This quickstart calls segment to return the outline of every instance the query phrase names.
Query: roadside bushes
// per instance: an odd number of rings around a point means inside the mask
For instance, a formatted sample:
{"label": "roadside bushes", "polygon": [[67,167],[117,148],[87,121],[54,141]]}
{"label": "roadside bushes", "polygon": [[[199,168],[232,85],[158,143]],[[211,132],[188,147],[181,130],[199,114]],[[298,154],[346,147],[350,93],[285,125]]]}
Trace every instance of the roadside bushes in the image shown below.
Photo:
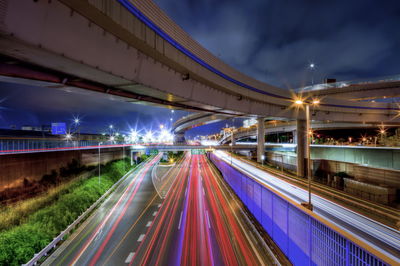
{"label": "roadside bushes", "polygon": [[[89,207],[131,168],[129,159],[112,162],[102,167],[101,183],[99,185],[98,176],[94,176],[84,180],[74,180],[69,184],[53,193],[37,197],[39,198],[30,199],[28,204],[22,208],[8,209],[2,209],[0,215],[0,265],[20,265],[30,260],[34,254],[38,252],[42,249]],[[10,224],[2,223],[6,219]],[[28,206],[35,209],[26,208]]]}

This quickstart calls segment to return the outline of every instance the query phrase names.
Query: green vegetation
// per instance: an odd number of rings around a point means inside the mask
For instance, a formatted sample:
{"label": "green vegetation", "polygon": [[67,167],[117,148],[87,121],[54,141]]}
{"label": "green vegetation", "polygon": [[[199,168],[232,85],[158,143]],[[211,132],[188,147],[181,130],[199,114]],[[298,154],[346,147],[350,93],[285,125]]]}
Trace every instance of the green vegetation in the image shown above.
{"label": "green vegetation", "polygon": [[171,152],[173,151],[168,151],[168,159],[166,160],[165,161],[163,157],[160,161],[162,163],[168,163],[175,162],[181,159],[184,154],[184,152],[183,151]]}
{"label": "green vegetation", "polygon": [[[0,265],[20,265],[30,260],[34,254],[43,249],[47,244],[70,224],[102,195],[131,168],[130,163],[130,159],[126,159],[108,163],[102,167],[101,183],[100,185],[96,175],[84,180],[73,180],[65,184],[53,189],[44,195],[31,199],[13,206],[6,207],[0,210]],[[141,161],[145,159],[141,157]]]}

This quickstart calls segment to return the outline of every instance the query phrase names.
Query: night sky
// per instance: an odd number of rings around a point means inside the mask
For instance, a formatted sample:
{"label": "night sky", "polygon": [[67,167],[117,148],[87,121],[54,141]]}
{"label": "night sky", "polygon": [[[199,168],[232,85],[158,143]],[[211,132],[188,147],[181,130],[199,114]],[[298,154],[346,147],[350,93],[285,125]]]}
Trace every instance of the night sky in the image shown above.
{"label": "night sky", "polygon": [[[207,0],[155,0],[157,4],[175,21],[197,41],[231,66],[253,77],[279,87],[290,89],[308,85],[311,81],[311,73],[308,66],[311,62],[315,63],[314,79],[317,84],[327,77],[339,80],[354,80],[394,75],[400,73],[400,33],[400,1],[354,0],[341,1],[313,0],[221,0],[217,1]],[[157,129],[160,123],[168,125],[171,115],[170,111],[162,108],[113,101],[104,96],[88,97],[55,89],[50,89],[4,83],[0,82],[0,128],[8,128],[12,125],[40,125],[55,122],[64,122],[71,123],[74,116],[79,116],[82,120],[82,131],[91,132],[101,132],[111,123],[122,131],[132,128]],[[215,132],[227,122],[222,122],[189,131],[190,135],[204,134],[208,131]],[[188,113],[183,111],[178,111],[173,114],[174,120]]]}

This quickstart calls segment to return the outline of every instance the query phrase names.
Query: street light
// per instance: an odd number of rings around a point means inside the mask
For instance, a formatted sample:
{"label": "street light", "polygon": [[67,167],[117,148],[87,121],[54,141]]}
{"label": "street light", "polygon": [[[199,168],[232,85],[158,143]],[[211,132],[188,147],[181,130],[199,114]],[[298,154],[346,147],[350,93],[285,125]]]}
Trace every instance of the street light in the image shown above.
{"label": "street light", "polygon": [[262,156],[261,154],[262,166],[264,165],[265,155],[263,154]]}
{"label": "street light", "polygon": [[312,187],[311,181],[312,177],[311,168],[311,162],[310,143],[310,139],[309,135],[308,135],[311,129],[310,122],[310,105],[315,106],[316,106],[320,103],[320,99],[314,99],[310,102],[304,101],[299,98],[294,101],[296,105],[300,106],[304,105],[305,107],[306,121],[306,130],[307,134],[306,141],[306,148],[307,164],[307,168],[308,190],[308,202],[305,202],[301,204],[312,211],[313,207],[311,199],[311,185]]}
{"label": "street light", "polygon": [[99,174],[98,176],[99,186],[101,183],[101,164],[100,149],[100,145],[104,143],[103,142],[99,142],[98,145],[98,170]]}
{"label": "street light", "polygon": [[81,122],[79,117],[75,117],[73,121],[75,126],[75,132],[79,133],[78,134],[77,141],[78,139],[78,145],[79,147],[80,137],[80,122]]}
{"label": "street light", "polygon": [[315,64],[314,63],[310,63],[309,68],[311,71],[311,77],[312,81],[311,79],[312,86],[314,86],[314,73],[313,72],[315,68]]}
{"label": "street light", "polygon": [[231,154],[231,164],[232,166],[232,161],[233,147],[232,149],[233,144],[231,143],[228,145],[230,146]]}

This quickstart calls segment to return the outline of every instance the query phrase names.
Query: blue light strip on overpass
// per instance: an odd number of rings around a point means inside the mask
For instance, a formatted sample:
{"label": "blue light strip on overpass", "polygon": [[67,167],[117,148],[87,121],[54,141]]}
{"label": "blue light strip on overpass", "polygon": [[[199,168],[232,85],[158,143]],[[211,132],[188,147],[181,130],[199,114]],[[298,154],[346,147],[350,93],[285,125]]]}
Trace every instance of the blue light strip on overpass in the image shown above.
{"label": "blue light strip on overpass", "polygon": [[137,8],[128,0],[118,0],[123,6],[140,20],[157,33],[161,37],[180,51],[198,63],[212,72],[231,82],[243,87],[259,93],[267,95],[278,98],[286,99],[290,99],[290,98],[267,92],[253,87],[243,83],[235,79],[230,77],[207,63],[203,60],[198,57],[184,47],[172,38],[149,19]]}
{"label": "blue light strip on overpass", "polygon": [[[293,100],[289,97],[283,96],[264,91],[251,86],[241,82],[223,73],[217,69],[207,63],[184,47],[167,34],[148,18],[136,7],[128,0],[118,0],[119,3],[124,6],[127,10],[150,28],[157,34],[177,49],[190,58],[196,62],[210,71],[231,82],[237,85],[253,91],[259,93],[277,98],[291,100]],[[384,110],[400,110],[400,108],[369,107],[365,106],[349,106],[345,105],[325,104],[321,104],[319,105],[334,107],[348,108],[361,109]]]}

